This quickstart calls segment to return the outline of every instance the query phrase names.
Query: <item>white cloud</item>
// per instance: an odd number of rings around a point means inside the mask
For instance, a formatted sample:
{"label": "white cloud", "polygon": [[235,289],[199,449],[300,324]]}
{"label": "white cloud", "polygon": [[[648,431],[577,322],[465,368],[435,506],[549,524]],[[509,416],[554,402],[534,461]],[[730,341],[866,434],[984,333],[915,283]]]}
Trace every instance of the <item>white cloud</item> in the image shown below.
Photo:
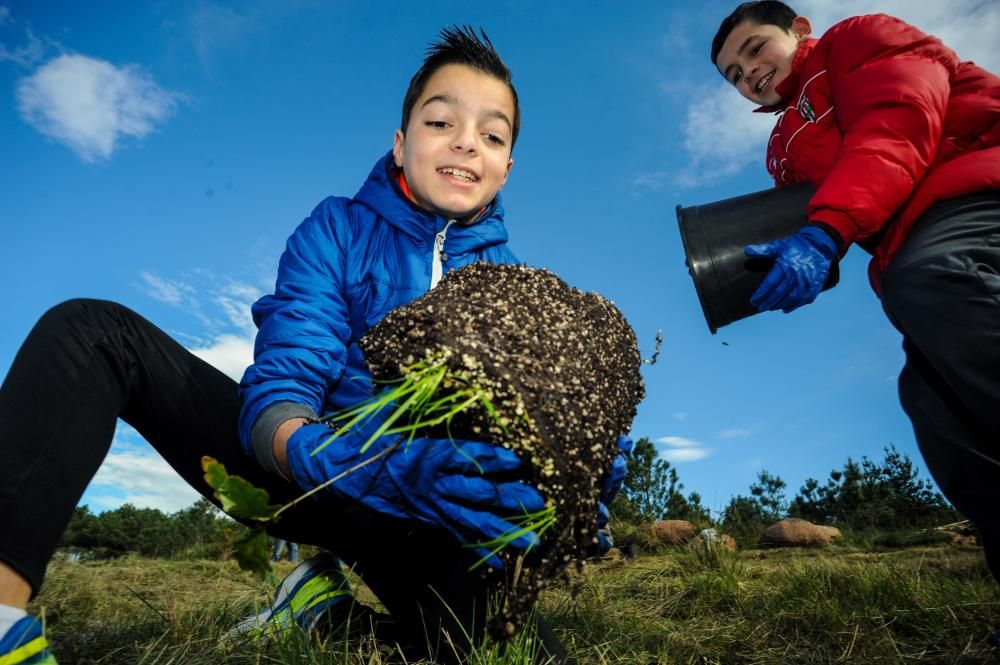
{"label": "white cloud", "polygon": [[215,367],[236,381],[240,380],[245,370],[253,361],[253,337],[248,338],[225,334],[220,336],[209,346],[190,349],[193,354]]}
{"label": "white cloud", "polygon": [[662,451],[660,457],[672,463],[680,463],[698,461],[706,458],[710,456],[712,451],[706,448],[679,448]]}
{"label": "white cloud", "polygon": [[659,457],[671,463],[679,463],[696,461],[707,458],[714,452],[711,448],[705,447],[702,442],[690,438],[675,436],[657,437],[654,441],[659,449]]}
{"label": "white cloud", "polygon": [[688,415],[686,412],[673,412],[672,417],[676,420],[682,421],[686,419]]}
{"label": "white cloud", "polygon": [[119,428],[111,450],[88,487],[88,500],[101,509],[114,509],[126,503],[145,508],[155,508],[168,513],[177,511],[190,505],[201,496],[157,453],[146,445],[134,442],[139,437],[135,430],[124,425]]}
{"label": "white cloud", "polygon": [[633,179],[632,184],[637,187],[653,190],[659,190],[671,180],[672,172],[663,170],[637,174]]}
{"label": "white cloud", "polygon": [[5,6],[0,6],[0,26],[11,20],[10,17],[10,10]]}
{"label": "white cloud", "polygon": [[[709,184],[754,164],[762,172],[766,142],[775,119],[771,114],[752,113],[753,105],[738,94],[732,86],[720,81],[713,84],[690,88],[685,94],[697,101],[688,108],[684,124],[684,145],[690,161],[676,176],[677,185],[688,187]],[[1000,51],[996,47],[996,35],[1000,33],[1000,3],[977,0],[953,0],[949,2],[914,2],[910,0],[843,0],[835,3],[824,0],[800,0],[795,6],[797,12],[810,18],[817,36],[838,21],[851,16],[881,12],[897,16],[925,31],[939,37],[965,60],[971,60],[993,72],[1000,72]]]}
{"label": "white cloud", "polygon": [[167,280],[147,271],[142,271],[140,276],[147,286],[146,294],[156,300],[171,305],[180,305],[195,292],[193,287],[182,282]]}
{"label": "white cloud", "polygon": [[874,13],[886,13],[900,18],[923,30],[940,38],[965,60],[971,60],[993,72],[1000,71],[1000,53],[996,48],[997,35],[1000,31],[1000,3],[980,0],[952,0],[948,2],[914,2],[910,0],[844,0],[834,3],[823,0],[801,0],[795,6],[798,13],[809,17],[813,24],[815,33],[820,34],[835,23],[850,16]]}
{"label": "white cloud", "polygon": [[711,183],[736,173],[753,163],[763,169],[766,143],[775,120],[772,114],[752,112],[754,106],[738,94],[733,86],[721,81],[701,86],[692,94],[697,103],[689,107],[684,124],[684,146],[690,157],[690,164],[676,176],[677,184],[684,187],[695,187]]}
{"label": "white cloud", "polygon": [[245,369],[253,362],[253,345],[256,329],[252,319],[251,306],[262,294],[257,287],[228,278],[218,276],[207,270],[196,270],[189,281],[163,278],[149,271],[141,271],[142,289],[146,295],[166,304],[182,309],[201,323],[206,332],[196,335],[175,332],[171,334],[183,341],[186,347],[193,353],[237,381],[241,379]]}
{"label": "white cloud", "polygon": [[[146,295],[194,316],[203,327],[203,332],[194,337],[173,331],[170,335],[186,341],[185,346],[194,354],[238,381],[253,358],[253,343],[255,328],[250,313],[250,306],[261,294],[259,289],[229,278],[221,278],[208,271],[195,271],[195,277],[190,281],[163,278],[149,271],[140,272],[143,290]],[[156,453],[145,443],[137,431],[120,422],[111,450],[88,489],[85,501],[98,510],[114,509],[126,503],[172,512],[188,506],[200,496]]]}
{"label": "white cloud", "polygon": [[163,89],[147,74],[134,64],[118,68],[109,62],[81,55],[64,54],[54,58],[18,83],[16,93],[19,111],[23,119],[43,134],[67,146],[86,162],[107,160],[125,137],[140,139],[150,133],[173,113],[181,96]]}
{"label": "white cloud", "polygon": [[[188,33],[199,60],[210,76],[214,68],[215,53],[221,49],[228,49],[248,42],[248,34],[253,26],[257,25],[257,21],[230,8],[206,1],[200,3],[191,17]],[[248,10],[247,6],[241,9]]]}
{"label": "white cloud", "polygon": [[690,447],[697,447],[702,445],[701,443],[695,440],[683,437],[671,436],[664,436],[654,440],[655,443],[673,448]]}
{"label": "white cloud", "polygon": [[[25,28],[26,43],[21,46],[10,48],[0,42],[0,62],[8,61],[22,67],[32,67],[42,60],[47,47],[43,40],[34,35],[30,28]],[[9,9],[6,17],[0,15],[0,25],[12,21],[9,17]],[[7,8],[0,7],[0,13]]]}
{"label": "white cloud", "polygon": [[223,332],[230,333],[235,331],[239,334],[252,337],[256,331],[251,312],[251,305],[263,294],[261,288],[223,276],[219,276],[208,270],[200,269],[192,271],[181,279],[164,278],[149,270],[140,272],[142,284],[137,287],[148,297],[181,309],[198,319],[210,332],[213,337]]}
{"label": "white cloud", "polygon": [[230,281],[215,294],[214,300],[226,316],[230,324],[252,338],[257,330],[252,318],[251,305],[263,295],[259,289],[250,285],[233,281]]}

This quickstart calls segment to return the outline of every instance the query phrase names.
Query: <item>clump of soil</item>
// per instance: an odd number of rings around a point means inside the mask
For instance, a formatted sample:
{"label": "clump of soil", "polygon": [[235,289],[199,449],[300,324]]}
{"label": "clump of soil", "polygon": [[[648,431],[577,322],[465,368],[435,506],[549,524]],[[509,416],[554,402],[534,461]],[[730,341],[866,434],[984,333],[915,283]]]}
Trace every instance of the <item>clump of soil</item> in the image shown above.
{"label": "clump of soil", "polygon": [[618,436],[628,432],[645,389],[639,371],[642,362],[633,330],[613,303],[596,294],[578,291],[547,270],[480,262],[447,274],[437,287],[415,301],[390,313],[362,339],[361,345],[376,380],[398,380],[416,367],[443,363],[449,371],[440,391],[459,385],[473,385],[486,390],[491,409],[476,401],[453,419],[446,432],[453,438],[488,441],[513,449],[522,458],[523,480],[537,487],[550,506],[555,506],[556,522],[524,560],[504,550],[507,593],[506,607],[491,621],[490,632],[497,637],[510,637],[520,628],[540,589],[572,560],[580,560],[594,549],[599,480],[615,456]]}

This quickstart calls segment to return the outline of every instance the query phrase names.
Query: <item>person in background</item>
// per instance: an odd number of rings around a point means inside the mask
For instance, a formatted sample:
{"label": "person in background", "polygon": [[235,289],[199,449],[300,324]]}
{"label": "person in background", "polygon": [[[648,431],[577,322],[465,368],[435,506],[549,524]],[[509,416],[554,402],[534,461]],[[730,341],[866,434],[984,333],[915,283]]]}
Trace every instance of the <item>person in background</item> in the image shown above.
{"label": "person in background", "polygon": [[880,14],[847,18],[814,39],[810,22],[780,1],[745,2],[724,19],[712,44],[711,59],[725,79],[763,112],[779,113],[767,147],[766,166],[778,186],[809,180],[817,189],[807,208],[808,223],[788,238],[746,248],[746,255],[770,257],[775,263],[750,301],[759,309],[792,311],[815,300],[833,267],[853,244],[873,254],[868,275],[889,319],[902,334],[906,361],[899,378],[899,393],[925,461],[944,495],[978,527],[990,571],[1000,581],[1000,362],[1000,77],[960,57],[940,40],[892,16]]}
{"label": "person in background", "polygon": [[282,560],[286,546],[289,554],[289,561],[296,564],[299,560],[299,544],[287,541],[281,538],[276,538],[272,554],[272,562],[278,562]]}

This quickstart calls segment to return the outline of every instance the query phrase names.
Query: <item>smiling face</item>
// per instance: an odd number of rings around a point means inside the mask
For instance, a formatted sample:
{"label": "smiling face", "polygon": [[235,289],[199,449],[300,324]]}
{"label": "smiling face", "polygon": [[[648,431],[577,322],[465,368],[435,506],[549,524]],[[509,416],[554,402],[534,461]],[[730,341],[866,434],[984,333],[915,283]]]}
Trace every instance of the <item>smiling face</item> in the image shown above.
{"label": "smiling face", "polygon": [[736,87],[742,96],[762,106],[773,106],[783,101],[774,89],[790,74],[793,59],[798,46],[811,37],[811,23],[804,17],[795,17],[789,32],[774,24],[760,24],[750,21],[745,21],[734,28],[727,37],[716,59],[716,65],[725,78]]}
{"label": "smiling face", "polygon": [[515,107],[513,95],[505,82],[465,65],[451,64],[442,67],[432,75],[414,105],[405,132],[396,130],[393,149],[395,164],[403,170],[412,195],[421,207],[449,218],[464,219],[475,214],[492,200],[506,181],[513,163],[511,157],[512,129]]}

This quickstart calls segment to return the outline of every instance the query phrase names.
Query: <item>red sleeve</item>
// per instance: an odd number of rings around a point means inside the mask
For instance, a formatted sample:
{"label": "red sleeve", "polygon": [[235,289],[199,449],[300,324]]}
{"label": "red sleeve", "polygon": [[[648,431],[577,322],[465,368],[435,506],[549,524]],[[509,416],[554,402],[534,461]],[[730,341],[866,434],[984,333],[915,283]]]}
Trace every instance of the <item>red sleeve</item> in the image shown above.
{"label": "red sleeve", "polygon": [[949,79],[959,63],[955,53],[936,39],[895,18],[881,14],[852,18],[833,27],[821,41],[828,41],[827,69],[837,120],[843,139],[835,164],[809,204],[809,220],[825,223],[837,230],[848,244],[875,234],[910,195],[916,183],[923,177],[937,150],[950,89]]}

